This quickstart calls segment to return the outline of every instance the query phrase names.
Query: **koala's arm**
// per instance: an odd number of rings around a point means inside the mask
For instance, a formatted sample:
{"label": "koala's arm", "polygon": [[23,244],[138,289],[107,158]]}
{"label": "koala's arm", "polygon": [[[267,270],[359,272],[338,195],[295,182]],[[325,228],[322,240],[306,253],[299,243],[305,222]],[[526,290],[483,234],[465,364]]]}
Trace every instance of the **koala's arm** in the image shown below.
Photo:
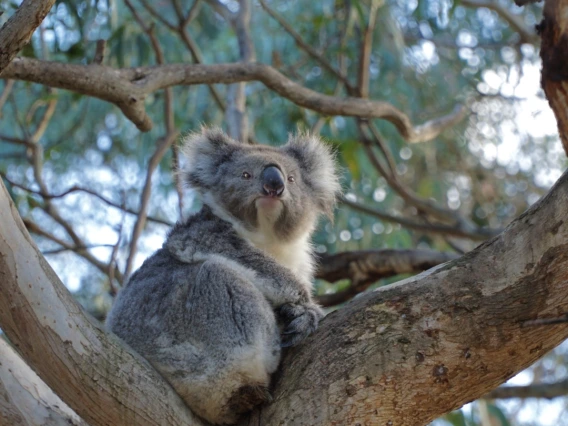
{"label": "koala's arm", "polygon": [[246,273],[254,284],[270,303],[276,308],[288,303],[311,303],[311,284],[308,280],[298,277],[290,270],[239,236],[234,230],[230,224],[214,217],[207,217],[203,220],[190,227],[182,224],[178,226],[170,233],[166,246],[172,255],[182,262],[191,262],[203,259],[210,256],[220,256],[229,261],[233,262],[235,267]]}
{"label": "koala's arm", "polygon": [[256,275],[255,285],[272,304],[275,307],[279,307],[287,303],[307,303],[311,302],[311,284],[298,278],[289,270],[285,267],[280,265],[271,258],[262,254],[250,253],[246,255],[240,256],[239,263],[255,271]]}
{"label": "koala's arm", "polygon": [[[166,247],[178,260],[189,263],[207,258],[220,256],[222,262],[228,263],[243,276],[247,276],[249,280],[273,306],[281,321],[285,326],[283,333],[282,346],[292,346],[296,344],[316,329],[320,320],[323,316],[322,310],[312,301],[311,292],[311,283],[296,276],[291,270],[281,265],[272,258],[237,235],[228,223],[215,220],[201,224],[193,231],[182,226],[178,227],[174,232],[170,233]],[[207,238],[202,237],[207,234]]]}
{"label": "koala's arm", "polygon": [[311,283],[303,281],[297,277],[287,268],[279,264],[273,259],[254,249],[241,251],[238,257],[238,262],[247,268],[255,271],[254,284],[269,301],[273,304],[280,319],[286,326],[282,333],[282,347],[294,346],[318,328],[319,321],[324,315],[320,307],[313,302],[311,295]]}

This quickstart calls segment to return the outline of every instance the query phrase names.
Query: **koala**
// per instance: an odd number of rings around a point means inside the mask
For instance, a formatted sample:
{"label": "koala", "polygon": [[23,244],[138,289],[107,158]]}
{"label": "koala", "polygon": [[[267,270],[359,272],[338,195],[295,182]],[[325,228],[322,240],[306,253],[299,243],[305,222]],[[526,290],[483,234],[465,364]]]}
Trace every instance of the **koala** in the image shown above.
{"label": "koala", "polygon": [[314,263],[310,238],[320,214],[332,216],[337,194],[340,189],[334,158],[330,149],[315,136],[306,135],[291,136],[285,146],[275,147],[243,144],[231,139],[220,130],[206,128],[185,138],[183,150],[189,164],[181,172],[186,182],[200,194],[204,204],[200,212],[173,226],[163,246],[143,263],[120,292],[107,318],[107,327],[147,359],[170,383],[195,413],[212,424],[234,424],[242,414],[271,399],[268,389],[271,375],[278,367],[282,348],[296,345],[316,329],[323,313],[311,298]]}

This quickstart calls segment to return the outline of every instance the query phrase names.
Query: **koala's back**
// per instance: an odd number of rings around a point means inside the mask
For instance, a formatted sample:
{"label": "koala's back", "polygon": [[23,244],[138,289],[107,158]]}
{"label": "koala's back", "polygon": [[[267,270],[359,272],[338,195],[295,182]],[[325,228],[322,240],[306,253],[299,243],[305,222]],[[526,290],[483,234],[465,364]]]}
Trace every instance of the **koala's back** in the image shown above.
{"label": "koala's back", "polygon": [[219,424],[234,423],[240,414],[269,399],[267,388],[270,374],[276,370],[280,354],[280,340],[275,318],[271,306],[250,281],[221,257],[212,256],[201,261],[186,263],[177,260],[165,249],[161,249],[145,262],[121,292],[107,320],[107,326],[153,364],[197,414],[209,421]]}

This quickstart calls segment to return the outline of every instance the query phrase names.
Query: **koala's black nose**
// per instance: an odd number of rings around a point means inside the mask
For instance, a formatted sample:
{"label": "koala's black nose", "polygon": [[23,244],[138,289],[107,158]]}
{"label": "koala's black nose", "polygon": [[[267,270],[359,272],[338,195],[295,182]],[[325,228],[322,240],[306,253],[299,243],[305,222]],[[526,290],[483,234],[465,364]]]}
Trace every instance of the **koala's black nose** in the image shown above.
{"label": "koala's black nose", "polygon": [[275,166],[267,166],[261,174],[261,182],[263,186],[263,190],[266,195],[276,196],[280,196],[283,192],[285,187],[284,182],[284,177],[281,171]]}

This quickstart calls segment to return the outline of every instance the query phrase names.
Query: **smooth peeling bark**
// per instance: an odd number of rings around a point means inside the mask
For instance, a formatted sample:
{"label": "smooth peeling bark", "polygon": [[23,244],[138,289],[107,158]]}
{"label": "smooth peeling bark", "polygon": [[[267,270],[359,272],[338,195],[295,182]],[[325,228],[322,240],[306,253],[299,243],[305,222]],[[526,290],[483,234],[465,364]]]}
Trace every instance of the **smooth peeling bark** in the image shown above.
{"label": "smooth peeling bark", "polygon": [[44,425],[53,426],[59,425],[74,426],[89,426],[64,403],[30,368],[4,339],[0,337],[0,424],[5,425],[34,426]]}
{"label": "smooth peeling bark", "polygon": [[550,193],[512,223],[502,234],[459,259],[447,263],[413,278],[367,293],[326,317],[317,332],[303,345],[288,352],[275,385],[274,404],[263,408],[254,418],[259,424],[274,425],[424,425],[446,412],[482,396],[534,362],[568,337],[568,324],[537,327],[522,326],[525,321],[538,318],[557,317],[568,311],[568,174],[564,174]]}
{"label": "smooth peeling bark", "polygon": [[59,395],[79,416],[92,425],[201,425],[173,390],[150,365],[128,348],[116,336],[107,334],[97,321],[84,312],[54,273],[34,244],[26,230],[3,184],[0,181],[0,326],[25,360],[49,387]]}

